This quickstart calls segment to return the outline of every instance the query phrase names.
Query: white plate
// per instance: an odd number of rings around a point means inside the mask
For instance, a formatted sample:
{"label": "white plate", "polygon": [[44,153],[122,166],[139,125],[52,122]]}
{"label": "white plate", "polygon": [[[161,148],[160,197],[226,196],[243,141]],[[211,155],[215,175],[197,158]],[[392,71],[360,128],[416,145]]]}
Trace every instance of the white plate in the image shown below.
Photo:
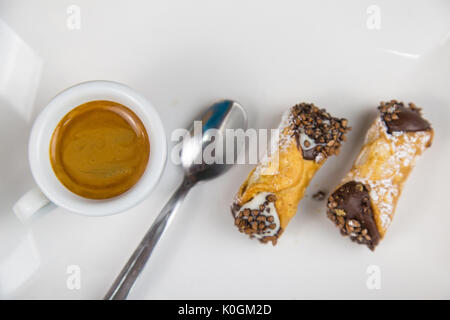
{"label": "white plate", "polygon": [[[450,298],[450,247],[448,192],[450,148],[450,35],[450,3],[446,1],[271,1],[188,1],[143,2],[77,1],[78,9],[53,1],[29,2],[2,0],[0,4],[0,17],[38,53],[44,63],[32,117],[58,92],[74,83],[94,79],[107,79],[128,84],[149,98],[158,109],[168,135],[176,128],[183,127],[209,103],[220,98],[235,98],[247,108],[251,128],[277,127],[282,111],[299,101],[313,102],[338,116],[347,117],[354,128],[339,157],[330,159],[313,180],[294,218],[276,247],[249,240],[235,229],[229,210],[230,202],[251,166],[237,166],[221,178],[198,186],[190,193],[136,287],[130,298],[340,298]],[[0,132],[0,298],[33,298],[96,299],[102,297],[182,177],[180,171],[169,162],[159,185],[148,199],[132,210],[111,217],[85,218],[57,209],[29,226],[23,226],[12,216],[11,205],[32,183],[26,160],[26,140],[31,123],[22,119],[14,103],[8,104],[2,96]],[[393,98],[414,102],[424,108],[424,114],[432,123],[436,133],[434,144],[419,160],[405,188],[392,225],[383,241],[374,253],[343,238],[325,215],[325,202],[315,202],[310,196],[319,189],[331,190],[350,167],[380,101]],[[380,289],[367,285],[376,273],[380,271]],[[74,288],[76,271],[81,271],[80,289]],[[80,30],[74,20],[79,8],[80,12]]]}

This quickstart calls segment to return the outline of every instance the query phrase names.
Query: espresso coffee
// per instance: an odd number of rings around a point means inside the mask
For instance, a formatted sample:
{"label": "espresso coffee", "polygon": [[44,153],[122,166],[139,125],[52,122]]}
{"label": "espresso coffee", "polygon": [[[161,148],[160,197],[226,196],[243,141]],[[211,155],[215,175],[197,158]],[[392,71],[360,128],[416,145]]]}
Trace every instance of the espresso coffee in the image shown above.
{"label": "espresso coffee", "polygon": [[91,199],[106,199],[118,196],[133,187],[141,177],[146,169],[149,158],[150,148],[149,138],[144,125],[134,112],[125,106],[115,102],[100,100],[86,103],[75,108],[65,115],[54,130],[50,144],[50,160],[55,174],[61,183],[72,192],[80,196]]}

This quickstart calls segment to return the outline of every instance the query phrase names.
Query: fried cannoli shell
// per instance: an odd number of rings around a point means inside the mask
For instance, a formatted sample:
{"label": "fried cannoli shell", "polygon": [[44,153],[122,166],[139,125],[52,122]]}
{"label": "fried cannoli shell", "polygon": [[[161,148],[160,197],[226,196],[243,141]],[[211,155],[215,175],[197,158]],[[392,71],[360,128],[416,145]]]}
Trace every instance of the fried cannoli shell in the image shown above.
{"label": "fried cannoli shell", "polygon": [[[329,156],[337,153],[345,133],[349,130],[346,126],[347,120],[334,118],[324,111],[312,105],[306,104],[301,104],[293,107],[284,115],[280,127],[280,133],[279,138],[269,155],[251,171],[247,178],[241,186],[235,198],[232,208],[232,212],[236,225],[240,231],[258,239],[265,243],[270,241],[274,244],[296,212],[299,202],[303,197],[306,189],[315,174]],[[331,139],[328,140],[317,136],[317,140],[307,135],[308,129],[316,129]],[[330,122],[325,128],[315,123],[323,121]],[[306,119],[302,123],[299,119]]]}
{"label": "fried cannoli shell", "polygon": [[402,192],[404,184],[415,165],[416,158],[426,149],[431,146],[434,133],[429,123],[422,118],[420,110],[413,103],[406,107],[403,103],[393,100],[386,104],[382,103],[379,108],[380,114],[368,130],[365,142],[351,169],[347,174],[328,200],[328,216],[340,229],[343,236],[349,236],[355,242],[367,245],[372,251],[385,235],[388,228],[392,221],[398,201]]}

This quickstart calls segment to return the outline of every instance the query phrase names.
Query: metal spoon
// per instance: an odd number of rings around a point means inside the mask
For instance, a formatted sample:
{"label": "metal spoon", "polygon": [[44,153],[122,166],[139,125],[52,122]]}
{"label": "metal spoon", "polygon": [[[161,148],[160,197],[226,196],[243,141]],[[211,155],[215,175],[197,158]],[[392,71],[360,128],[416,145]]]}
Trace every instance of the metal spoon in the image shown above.
{"label": "metal spoon", "polygon": [[[134,284],[152,253],[159,240],[169,224],[175,212],[180,206],[187,193],[197,182],[214,178],[222,174],[230,168],[232,164],[226,164],[226,151],[217,156],[223,159],[222,164],[218,163],[207,164],[202,157],[205,148],[212,143],[213,131],[208,129],[215,129],[216,134],[224,138],[226,138],[225,129],[247,129],[247,118],[245,110],[239,103],[231,100],[224,100],[211,105],[200,119],[202,128],[202,135],[194,135],[194,125],[190,126],[189,135],[184,138],[183,147],[180,156],[181,164],[184,171],[184,178],[182,183],[175,192],[164,207],[116,279],[104,298],[108,300],[117,299],[125,299],[128,295]],[[237,146],[235,144],[234,149],[234,155],[237,156],[236,153]]]}

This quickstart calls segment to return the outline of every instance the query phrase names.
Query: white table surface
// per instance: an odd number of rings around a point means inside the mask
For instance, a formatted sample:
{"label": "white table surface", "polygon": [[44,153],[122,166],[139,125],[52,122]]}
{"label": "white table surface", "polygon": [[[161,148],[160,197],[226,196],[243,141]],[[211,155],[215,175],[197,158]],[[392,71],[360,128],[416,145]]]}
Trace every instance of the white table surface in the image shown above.
{"label": "white table surface", "polygon": [[[450,1],[263,1],[259,0],[235,1],[129,1],[48,0],[44,1],[0,0],[0,17],[36,54],[34,62],[39,81],[34,89],[28,74],[8,73],[4,64],[0,63],[3,79],[14,78],[25,85],[0,97],[0,298],[27,299],[98,299],[102,297],[180,180],[181,171],[169,161],[160,183],[148,199],[129,211],[110,217],[88,218],[57,209],[28,225],[22,225],[13,215],[11,208],[16,199],[34,185],[27,163],[26,146],[32,121],[54,95],[65,88],[82,81],[104,79],[125,83],[142,93],[155,105],[163,121],[168,137],[174,129],[184,127],[208,104],[220,98],[234,98],[248,110],[250,127],[263,128],[277,127],[282,111],[299,101],[313,102],[338,116],[347,117],[354,128],[339,157],[330,159],[313,180],[294,218],[276,247],[249,240],[234,228],[229,208],[232,198],[252,166],[237,166],[220,178],[197,186],[189,195],[151,259],[130,298],[141,299],[186,299],[246,298],[265,299],[334,298],[450,298],[450,212],[448,191],[450,148]],[[325,215],[325,203],[310,198],[318,189],[331,190],[351,166],[379,101],[393,98],[414,102],[423,107],[436,132],[434,146],[421,157],[405,188],[392,225],[381,245],[373,252],[342,237]],[[80,29],[69,29],[67,7],[75,4],[81,11]],[[73,265],[81,270],[81,287],[72,290],[66,285]],[[380,289],[367,287],[371,265],[380,271]],[[381,28],[373,28],[373,18]]]}

